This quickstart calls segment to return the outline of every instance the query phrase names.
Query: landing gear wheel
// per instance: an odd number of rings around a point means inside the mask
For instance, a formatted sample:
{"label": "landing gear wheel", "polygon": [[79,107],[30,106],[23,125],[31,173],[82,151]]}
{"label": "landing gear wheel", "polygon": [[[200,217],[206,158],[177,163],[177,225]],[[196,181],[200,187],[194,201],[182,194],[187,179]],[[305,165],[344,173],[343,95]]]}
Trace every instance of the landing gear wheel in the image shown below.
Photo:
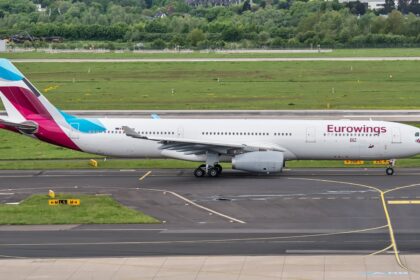
{"label": "landing gear wheel", "polygon": [[223,169],[221,165],[219,164],[217,164],[213,167],[216,168],[219,175],[222,173]]}
{"label": "landing gear wheel", "polygon": [[218,169],[214,167],[212,167],[208,169],[208,176],[211,177],[217,177],[221,174],[218,171]]}
{"label": "landing gear wheel", "polygon": [[386,170],[386,174],[390,176],[394,174],[394,169],[392,167],[388,167]]}
{"label": "landing gear wheel", "polygon": [[199,168],[195,169],[194,173],[195,177],[203,177],[205,174],[205,170],[200,167],[202,166],[198,167]]}

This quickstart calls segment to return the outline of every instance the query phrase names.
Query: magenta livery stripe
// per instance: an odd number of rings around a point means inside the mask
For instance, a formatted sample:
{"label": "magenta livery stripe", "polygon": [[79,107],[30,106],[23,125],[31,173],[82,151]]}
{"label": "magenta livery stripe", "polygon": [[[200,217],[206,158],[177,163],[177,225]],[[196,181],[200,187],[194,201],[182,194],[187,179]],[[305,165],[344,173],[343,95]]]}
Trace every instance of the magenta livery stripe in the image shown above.
{"label": "magenta livery stripe", "polygon": [[0,89],[5,96],[22,115],[26,118],[32,115],[39,115],[47,119],[52,119],[52,117],[40,101],[32,92],[27,89],[20,87],[0,87]]}
{"label": "magenta livery stripe", "polygon": [[56,122],[34,93],[27,89],[15,86],[13,87],[0,87],[0,90],[4,95],[21,114],[26,119],[38,123],[39,127],[38,132],[34,135],[39,139],[46,142],[57,145],[80,151],[80,149],[64,132]]}

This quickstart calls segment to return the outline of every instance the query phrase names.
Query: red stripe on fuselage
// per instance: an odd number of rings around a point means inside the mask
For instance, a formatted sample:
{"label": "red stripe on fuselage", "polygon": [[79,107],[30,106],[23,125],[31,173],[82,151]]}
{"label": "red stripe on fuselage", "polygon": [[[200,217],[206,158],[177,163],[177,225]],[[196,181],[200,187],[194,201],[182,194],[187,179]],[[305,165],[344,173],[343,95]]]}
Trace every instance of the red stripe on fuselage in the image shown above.
{"label": "red stripe on fuselage", "polygon": [[51,115],[36,96],[30,90],[20,87],[0,87],[0,90],[4,95],[23,116],[26,119],[36,122],[39,126],[38,131],[35,135],[40,140],[56,145],[80,151],[80,148],[69,138],[55,121]]}

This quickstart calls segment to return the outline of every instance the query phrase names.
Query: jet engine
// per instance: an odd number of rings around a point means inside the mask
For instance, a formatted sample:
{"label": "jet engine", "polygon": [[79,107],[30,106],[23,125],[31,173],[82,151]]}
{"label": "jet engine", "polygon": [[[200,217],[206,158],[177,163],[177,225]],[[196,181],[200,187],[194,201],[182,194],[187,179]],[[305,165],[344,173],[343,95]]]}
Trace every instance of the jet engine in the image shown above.
{"label": "jet engine", "polygon": [[256,152],[251,152],[238,155],[232,158],[232,168],[234,169],[252,172],[266,173],[281,172],[283,167],[284,161],[284,156],[283,152],[269,151],[260,151]]}

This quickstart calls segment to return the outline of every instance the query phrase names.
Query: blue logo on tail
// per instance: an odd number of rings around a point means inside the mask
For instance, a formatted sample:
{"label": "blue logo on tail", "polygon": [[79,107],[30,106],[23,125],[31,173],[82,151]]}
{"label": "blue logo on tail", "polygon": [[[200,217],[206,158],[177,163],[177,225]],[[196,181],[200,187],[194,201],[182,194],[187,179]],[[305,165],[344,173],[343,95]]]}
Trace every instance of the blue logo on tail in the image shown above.
{"label": "blue logo on tail", "polygon": [[98,120],[94,119],[85,119],[74,116],[73,116],[62,111],[60,111],[60,112],[65,119],[66,121],[71,127],[84,133],[102,132],[106,131],[106,129]]}
{"label": "blue logo on tail", "polygon": [[24,76],[9,60],[5,59],[0,59],[0,79],[11,81],[19,81],[23,79],[25,77]]}

